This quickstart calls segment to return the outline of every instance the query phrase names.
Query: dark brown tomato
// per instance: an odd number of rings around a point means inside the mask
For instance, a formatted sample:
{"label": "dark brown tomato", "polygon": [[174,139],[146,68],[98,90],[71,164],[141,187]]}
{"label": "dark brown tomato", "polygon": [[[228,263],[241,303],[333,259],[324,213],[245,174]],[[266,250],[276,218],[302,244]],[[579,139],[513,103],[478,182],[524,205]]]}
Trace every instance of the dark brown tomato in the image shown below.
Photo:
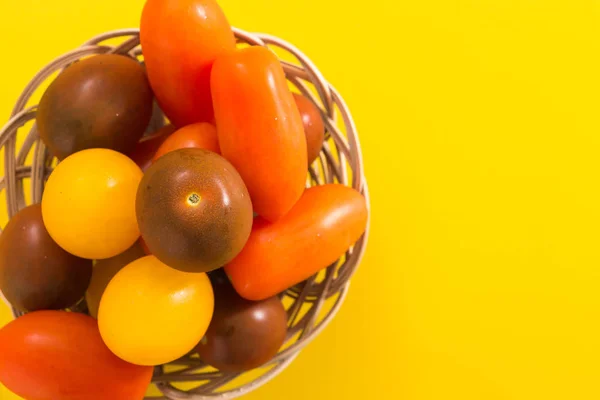
{"label": "dark brown tomato", "polygon": [[61,160],[78,151],[91,148],[107,148],[128,154],[143,135],[149,123],[153,109],[153,95],[144,68],[137,62],[127,57],[118,55],[97,55],[78,62],[70,66],[51,83],[40,101],[37,117],[37,124],[41,138],[52,153]]}
{"label": "dark brown tomato", "polygon": [[43,223],[40,204],[25,207],[10,220],[0,238],[0,289],[8,301],[16,308],[22,311],[32,311],[48,309],[62,309],[71,306],[83,297],[90,282],[92,271],[92,261],[76,257],[68,253],[56,244],[50,236]]}
{"label": "dark brown tomato", "polygon": [[222,371],[235,372],[242,372],[259,367],[273,358],[281,347],[285,339],[287,331],[287,314],[280,300],[276,297],[256,302],[245,300],[238,295],[228,281],[225,275],[219,271],[210,275],[215,297],[215,309],[211,323],[204,337],[197,347],[201,359],[210,365]]}
{"label": "dark brown tomato", "polygon": [[146,172],[139,186],[136,202],[136,211],[139,227],[145,242],[151,253],[168,266],[187,272],[207,272],[220,267],[230,261],[241,251],[249,236],[253,219],[252,206],[248,192],[241,177],[232,165],[222,157],[210,151],[196,148],[186,148],[171,152],[156,160]]}
{"label": "dark brown tomato", "polygon": [[129,157],[145,172],[152,163],[154,156],[162,144],[176,129],[174,126],[169,124],[165,126],[156,132],[144,137],[129,154]]}
{"label": "dark brown tomato", "polygon": [[301,115],[307,142],[307,155],[309,166],[318,157],[323,145],[325,134],[325,126],[320,112],[313,102],[304,96],[296,93],[294,93],[294,99]]}

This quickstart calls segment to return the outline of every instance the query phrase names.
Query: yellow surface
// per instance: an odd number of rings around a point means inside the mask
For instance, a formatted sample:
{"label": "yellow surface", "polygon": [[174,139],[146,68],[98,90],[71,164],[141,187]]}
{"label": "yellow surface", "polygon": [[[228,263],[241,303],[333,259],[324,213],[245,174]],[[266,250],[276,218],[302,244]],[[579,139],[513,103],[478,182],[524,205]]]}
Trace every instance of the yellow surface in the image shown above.
{"label": "yellow surface", "polygon": [[[600,365],[600,254],[598,250],[600,218],[600,152],[599,77],[600,17],[597,0],[440,0],[351,2],[336,0],[221,0],[230,20],[239,27],[277,34],[293,42],[311,56],[352,107],[361,135],[372,194],[373,217],[371,243],[345,306],[330,327],[277,379],[246,398],[250,399],[353,399],[464,400],[599,399]],[[0,78],[0,114],[6,118],[18,93],[32,75],[49,60],[101,31],[136,25],[142,0],[67,1],[1,0],[0,29],[3,73]],[[1,322],[8,321],[8,310],[1,308]],[[1,400],[15,399],[4,393]]]}

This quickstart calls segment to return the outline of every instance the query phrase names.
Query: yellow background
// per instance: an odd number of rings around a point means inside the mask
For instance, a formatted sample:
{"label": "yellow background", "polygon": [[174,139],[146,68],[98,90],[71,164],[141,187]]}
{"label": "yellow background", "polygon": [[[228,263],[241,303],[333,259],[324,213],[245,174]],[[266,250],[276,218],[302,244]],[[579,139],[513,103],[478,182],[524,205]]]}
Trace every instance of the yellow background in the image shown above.
{"label": "yellow background", "polygon": [[[342,92],[352,109],[360,131],[372,195],[372,234],[366,258],[355,278],[346,304],[332,324],[280,377],[246,398],[251,399],[348,399],[463,400],[600,399],[600,189],[600,103],[600,17],[597,0],[421,0],[406,1],[274,0],[221,0],[232,24],[253,31],[266,31],[290,40],[312,57],[328,79]],[[0,95],[0,116],[6,120],[15,99],[31,76],[48,61],[101,31],[137,25],[143,0],[70,1],[66,0],[0,0]],[[7,309],[0,307],[0,325],[9,320]],[[1,400],[15,399],[0,391]]]}

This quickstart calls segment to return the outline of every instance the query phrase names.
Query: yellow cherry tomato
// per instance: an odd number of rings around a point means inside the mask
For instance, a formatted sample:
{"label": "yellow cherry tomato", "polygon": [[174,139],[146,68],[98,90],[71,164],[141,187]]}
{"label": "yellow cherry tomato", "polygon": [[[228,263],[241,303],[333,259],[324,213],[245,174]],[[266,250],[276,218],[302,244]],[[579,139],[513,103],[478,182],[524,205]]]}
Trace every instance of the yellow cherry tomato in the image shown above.
{"label": "yellow cherry tomato", "polygon": [[64,249],[70,253],[83,258],[94,259],[103,259],[115,256],[123,252],[133,245],[140,235],[135,212],[136,193],[143,174],[141,170],[131,159],[120,153],[107,149],[90,149],[75,153],[60,162],[49,178],[45,188],[42,200],[42,212],[44,223],[51,237]]}
{"label": "yellow cherry tomato", "polygon": [[97,261],[93,268],[92,278],[86,293],[86,300],[89,312],[92,317],[97,318],[98,310],[101,298],[107,286],[113,277],[123,268],[130,263],[146,255],[139,240],[134,245],[124,252],[114,257]]}
{"label": "yellow cherry tomato", "polygon": [[147,256],[132,262],[115,275],[108,285],[101,299],[98,317],[100,332],[105,343],[111,351],[124,360],[134,364],[147,366],[167,363],[183,356],[192,350],[203,337],[210,323],[214,308],[214,297],[212,287],[207,275],[203,273],[187,273],[170,268],[153,256]]}

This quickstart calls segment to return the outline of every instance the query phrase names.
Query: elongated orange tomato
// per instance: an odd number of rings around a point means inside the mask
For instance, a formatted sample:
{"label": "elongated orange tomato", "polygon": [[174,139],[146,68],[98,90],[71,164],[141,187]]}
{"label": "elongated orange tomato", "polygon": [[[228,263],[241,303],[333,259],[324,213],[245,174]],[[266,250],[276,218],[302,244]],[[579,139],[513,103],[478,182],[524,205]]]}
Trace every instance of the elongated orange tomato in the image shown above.
{"label": "elongated orange tomato", "polygon": [[25,399],[34,400],[137,400],[143,399],[153,373],[153,368],[134,365],[123,361],[111,352],[101,339],[96,319],[79,313],[60,311],[37,311],[25,315],[11,322],[0,330],[0,382],[13,392]]}
{"label": "elongated orange tomato", "polygon": [[270,223],[260,217],[256,219],[249,239],[244,249],[233,261],[226,266],[225,270],[238,294],[249,300],[262,300],[275,295],[315,274],[335,261],[352,245],[360,238],[366,228],[368,214],[365,198],[358,192],[351,188],[336,184],[330,184],[307,189],[291,211],[275,223]]}
{"label": "elongated orange tomato", "polygon": [[213,118],[213,110],[210,89],[210,73],[213,62],[217,57],[235,50],[235,40],[231,27],[222,10],[215,0],[147,0],[141,17],[140,38],[149,80],[158,102],[162,109],[173,124],[180,127],[197,122],[210,122]]}
{"label": "elongated orange tomato", "polygon": [[223,156],[234,165],[244,180],[251,196],[255,212],[270,221],[275,221],[287,213],[300,197],[304,189],[307,172],[307,148],[302,119],[286,81],[283,69],[279,61],[271,51],[262,47],[249,47],[219,58],[215,61],[211,77],[211,85],[219,142]]}

